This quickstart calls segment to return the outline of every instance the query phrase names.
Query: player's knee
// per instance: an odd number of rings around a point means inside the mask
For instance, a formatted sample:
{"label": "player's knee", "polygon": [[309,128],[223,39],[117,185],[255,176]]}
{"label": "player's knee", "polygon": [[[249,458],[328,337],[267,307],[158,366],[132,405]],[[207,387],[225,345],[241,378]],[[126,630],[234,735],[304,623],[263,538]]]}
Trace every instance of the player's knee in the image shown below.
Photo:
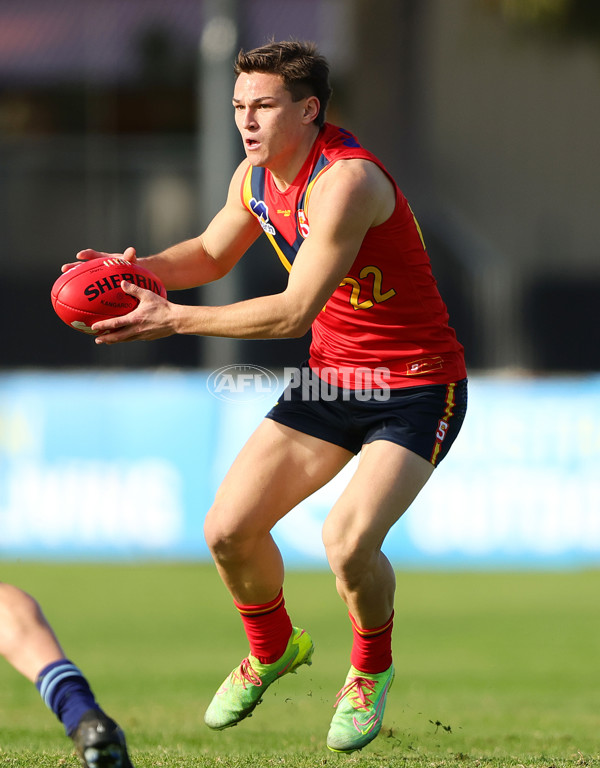
{"label": "player's knee", "polygon": [[227,507],[216,501],[207,514],[204,525],[204,534],[207,545],[215,561],[224,562],[244,559],[252,547],[252,541],[251,532],[231,512]]}
{"label": "player's knee", "polygon": [[33,627],[42,620],[41,608],[36,600],[31,596],[13,585],[2,583],[0,587],[0,652],[4,653],[7,648],[12,644],[16,645],[25,642]]}
{"label": "player's knee", "polygon": [[323,535],[323,540],[329,565],[336,577],[351,586],[362,581],[366,572],[370,569],[374,554],[372,550],[360,536],[354,536],[346,532],[335,532],[324,528]]}

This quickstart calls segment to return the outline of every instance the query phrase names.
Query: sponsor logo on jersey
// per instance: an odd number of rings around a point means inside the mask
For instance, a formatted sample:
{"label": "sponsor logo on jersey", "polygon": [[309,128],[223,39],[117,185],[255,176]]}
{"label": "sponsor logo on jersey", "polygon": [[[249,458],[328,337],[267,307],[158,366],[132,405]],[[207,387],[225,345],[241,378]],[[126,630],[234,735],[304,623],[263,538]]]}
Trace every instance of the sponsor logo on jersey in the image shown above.
{"label": "sponsor logo on jersey", "polygon": [[339,129],[341,134],[345,137],[342,143],[347,147],[354,148],[360,148],[361,146],[357,140],[350,132],[345,129]]}
{"label": "sponsor logo on jersey", "polygon": [[305,214],[303,209],[300,209],[297,211],[298,229],[303,238],[307,238],[310,232],[310,228]]}
{"label": "sponsor logo on jersey", "polygon": [[433,371],[443,369],[443,358],[439,356],[431,356],[429,357],[425,357],[406,363],[405,375],[411,376],[427,374]]}
{"label": "sponsor logo on jersey", "polygon": [[269,213],[267,204],[262,200],[257,200],[253,197],[249,202],[250,207],[255,216],[257,217],[262,228],[267,234],[274,235],[276,234],[276,230],[269,222]]}

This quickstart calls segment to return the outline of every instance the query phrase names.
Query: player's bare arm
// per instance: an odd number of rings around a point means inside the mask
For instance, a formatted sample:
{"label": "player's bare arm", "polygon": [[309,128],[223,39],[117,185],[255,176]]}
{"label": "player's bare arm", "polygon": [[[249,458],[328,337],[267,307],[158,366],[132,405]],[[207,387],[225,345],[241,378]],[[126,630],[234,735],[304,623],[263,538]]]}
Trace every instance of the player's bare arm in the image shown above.
{"label": "player's bare arm", "polygon": [[237,169],[231,180],[225,205],[216,215],[202,234],[198,237],[173,246],[158,254],[147,257],[142,261],[145,267],[161,278],[168,290],[176,290],[194,287],[215,281],[229,272],[262,232],[256,219],[242,204],[239,192],[243,176],[249,164],[245,160]]}
{"label": "player's bare arm", "polygon": [[[308,213],[311,229],[310,235],[302,245],[292,267],[286,289],[278,294],[260,297],[221,307],[187,306],[173,304],[134,286],[128,286],[127,291],[141,300],[138,308],[128,315],[94,324],[94,329],[104,335],[96,337],[96,342],[102,344],[133,340],[148,340],[176,333],[255,339],[298,337],[304,335],[333,292],[347,273],[353,262],[368,229],[381,223],[390,215],[395,203],[392,185],[374,163],[361,160],[348,160],[337,163],[315,184]],[[152,261],[148,258],[147,263],[152,268]]]}
{"label": "player's bare arm", "polygon": [[308,202],[307,215],[310,225],[310,234],[299,250],[291,270],[287,288],[284,294],[294,307],[300,334],[305,333],[332,294],[351,268],[368,229],[384,222],[392,213],[395,203],[394,188],[383,172],[373,162],[357,159],[336,162],[316,183]]}
{"label": "player's bare arm", "polygon": [[[172,246],[159,253],[142,259],[143,266],[153,272],[163,283],[168,290],[180,290],[206,284],[222,277],[230,270],[260,234],[261,230],[254,216],[242,205],[239,194],[241,179],[248,166],[245,160],[235,172],[231,181],[226,204],[210,223],[203,234]],[[107,253],[85,248],[77,254],[77,261],[63,265],[62,272],[66,271],[82,261],[98,258],[124,258],[129,261],[138,261],[135,248],[129,247],[122,253]]]}

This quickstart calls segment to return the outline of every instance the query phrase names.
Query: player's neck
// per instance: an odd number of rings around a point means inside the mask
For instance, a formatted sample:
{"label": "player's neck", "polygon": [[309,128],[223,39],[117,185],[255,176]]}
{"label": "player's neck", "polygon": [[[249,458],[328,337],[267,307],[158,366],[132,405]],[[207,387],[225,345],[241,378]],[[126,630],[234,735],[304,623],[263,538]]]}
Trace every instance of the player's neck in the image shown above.
{"label": "player's neck", "polygon": [[274,181],[275,185],[279,191],[284,192],[292,185],[311,152],[320,129],[315,125],[313,130],[307,131],[305,139],[301,142],[292,154],[279,163],[275,162],[267,166],[270,171]]}

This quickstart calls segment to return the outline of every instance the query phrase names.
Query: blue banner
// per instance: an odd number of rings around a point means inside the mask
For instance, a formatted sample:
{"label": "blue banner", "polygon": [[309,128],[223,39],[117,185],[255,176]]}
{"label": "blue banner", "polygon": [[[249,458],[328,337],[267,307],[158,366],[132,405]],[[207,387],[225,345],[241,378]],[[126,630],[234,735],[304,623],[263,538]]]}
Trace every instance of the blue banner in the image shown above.
{"label": "blue banner", "polygon": [[[232,366],[219,372],[51,373],[7,373],[0,376],[0,557],[40,559],[209,559],[202,531],[204,516],[230,463],[282,389],[285,375],[250,366]],[[547,567],[600,566],[600,478],[593,465],[600,454],[600,376],[577,378],[527,380],[475,377],[470,381],[469,411],[462,431],[449,454],[413,505],[388,535],[383,549],[397,567]],[[326,562],[321,540],[322,523],[355,467],[354,460],[330,483],[289,514],[273,531],[288,565],[323,568]]]}

